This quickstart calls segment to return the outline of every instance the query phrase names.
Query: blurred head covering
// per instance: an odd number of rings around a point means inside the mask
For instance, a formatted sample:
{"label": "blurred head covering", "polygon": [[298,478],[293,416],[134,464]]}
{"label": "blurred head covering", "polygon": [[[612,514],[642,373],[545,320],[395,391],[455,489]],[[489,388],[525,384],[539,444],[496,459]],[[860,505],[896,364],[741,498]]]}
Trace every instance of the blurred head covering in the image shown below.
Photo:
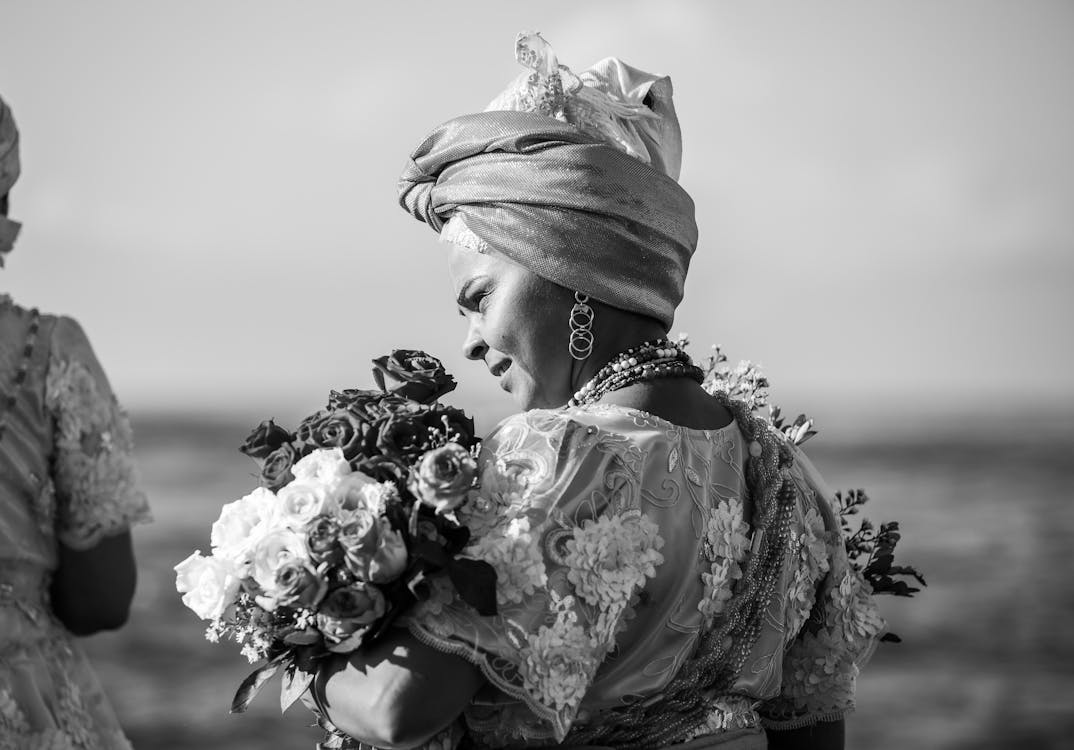
{"label": "blurred head covering", "polygon": [[668,78],[647,74],[610,57],[577,75],[559,63],[550,47],[538,34],[520,34],[516,43],[516,58],[531,71],[520,76],[481,113],[456,118],[435,129],[413,153],[399,184],[401,205],[450,241],[481,252],[495,251],[551,281],[614,306],[654,317],[670,328],[697,240],[693,201],[677,182],[681,159],[681,138]]}
{"label": "blurred head covering", "polygon": [[[11,110],[0,97],[0,198],[7,196],[18,177],[20,172],[19,149],[19,136]],[[4,255],[12,249],[21,225],[5,216],[0,216],[0,266],[4,265]]]}

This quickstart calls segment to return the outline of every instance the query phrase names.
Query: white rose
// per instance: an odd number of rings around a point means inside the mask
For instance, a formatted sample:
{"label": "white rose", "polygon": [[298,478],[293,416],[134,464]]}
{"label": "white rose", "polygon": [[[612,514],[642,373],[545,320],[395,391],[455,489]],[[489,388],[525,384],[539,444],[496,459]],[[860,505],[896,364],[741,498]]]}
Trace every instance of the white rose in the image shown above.
{"label": "white rose", "polygon": [[251,539],[251,532],[260,523],[271,518],[276,501],[276,497],[272,492],[264,488],[258,488],[241,499],[223,506],[219,518],[212,526],[211,539],[214,555],[238,562],[245,562]]}
{"label": "white rose", "polygon": [[395,492],[395,488],[388,483],[381,483],[361,472],[353,472],[343,478],[333,489],[333,503],[341,518],[347,515],[346,511],[365,510],[376,515],[382,514],[387,500],[391,493]]}
{"label": "white rose", "polygon": [[203,558],[199,550],[175,567],[176,575],[176,589],[183,594],[182,602],[204,620],[215,620],[220,618],[228,606],[234,602],[240,583],[235,567],[228,561],[212,556]]}
{"label": "white rose", "polygon": [[291,470],[296,480],[320,484],[331,487],[345,476],[351,473],[351,469],[340,448],[320,449],[315,450],[295,463]]}
{"label": "white rose", "polygon": [[288,562],[297,561],[305,563],[310,559],[304,536],[288,529],[276,529],[269,532],[256,541],[251,551],[251,562],[250,575],[264,591],[275,589],[278,570]]}
{"label": "white rose", "polygon": [[279,524],[296,531],[303,531],[309,522],[324,512],[331,512],[329,489],[319,484],[297,479],[279,491],[277,497],[276,518]]}

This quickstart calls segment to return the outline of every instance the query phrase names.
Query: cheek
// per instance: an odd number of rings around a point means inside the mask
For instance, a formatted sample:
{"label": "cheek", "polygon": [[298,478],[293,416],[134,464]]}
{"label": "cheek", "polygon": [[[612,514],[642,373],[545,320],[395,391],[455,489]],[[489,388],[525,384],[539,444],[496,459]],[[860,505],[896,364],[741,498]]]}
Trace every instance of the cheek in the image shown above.
{"label": "cheek", "polygon": [[517,326],[504,332],[505,345],[510,346],[527,370],[534,376],[543,379],[554,378],[556,373],[568,364],[564,358],[569,337],[567,323],[551,313],[547,308],[526,310],[523,314],[524,325]]}

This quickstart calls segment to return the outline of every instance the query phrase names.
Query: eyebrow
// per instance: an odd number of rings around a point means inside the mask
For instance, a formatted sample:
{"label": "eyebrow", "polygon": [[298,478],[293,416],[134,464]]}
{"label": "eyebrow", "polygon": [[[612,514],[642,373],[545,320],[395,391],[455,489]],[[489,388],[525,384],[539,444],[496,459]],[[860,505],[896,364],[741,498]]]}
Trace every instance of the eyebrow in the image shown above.
{"label": "eyebrow", "polygon": [[459,313],[460,315],[464,315],[462,309],[468,309],[467,302],[468,293],[472,286],[485,278],[484,276],[470,278],[460,290],[457,296],[456,301],[457,306],[460,308]]}

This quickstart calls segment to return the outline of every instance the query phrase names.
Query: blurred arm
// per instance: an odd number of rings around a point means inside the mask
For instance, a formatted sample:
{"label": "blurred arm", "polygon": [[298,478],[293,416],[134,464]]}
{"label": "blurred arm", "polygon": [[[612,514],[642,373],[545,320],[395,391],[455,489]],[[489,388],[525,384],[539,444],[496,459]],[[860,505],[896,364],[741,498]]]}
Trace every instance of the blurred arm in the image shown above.
{"label": "blurred arm", "polygon": [[766,730],[769,750],[843,750],[845,739],[845,725],[843,720],[827,722],[819,722],[813,725],[796,729],[779,731],[773,730]]}
{"label": "blurred arm", "polygon": [[352,737],[386,750],[416,747],[445,728],[459,716],[486,681],[479,669],[462,658],[444,653],[423,644],[405,631],[399,630],[384,637],[359,653],[333,656],[319,668],[313,687],[321,709],[335,726]]}
{"label": "blurred arm", "polygon": [[102,539],[94,546],[82,551],[59,544],[59,565],[54,574],[51,589],[53,611],[66,627],[75,635],[87,635],[103,630],[119,628],[126,622],[136,583],[136,570],[130,534],[125,531]]}

